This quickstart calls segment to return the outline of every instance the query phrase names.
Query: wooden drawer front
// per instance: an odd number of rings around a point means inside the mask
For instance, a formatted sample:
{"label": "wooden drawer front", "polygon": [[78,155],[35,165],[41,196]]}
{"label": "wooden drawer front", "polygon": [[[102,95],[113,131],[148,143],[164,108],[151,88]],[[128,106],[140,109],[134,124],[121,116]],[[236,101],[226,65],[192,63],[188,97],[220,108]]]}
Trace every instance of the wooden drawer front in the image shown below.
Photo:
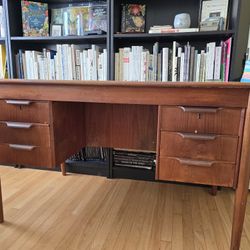
{"label": "wooden drawer front", "polygon": [[226,108],[204,108],[182,107],[168,107],[164,106],[166,107],[162,107],[161,120],[161,130],[174,131],[179,132],[202,133],[222,134],[229,135],[239,135],[239,128],[241,117],[242,109]]}
{"label": "wooden drawer front", "polygon": [[169,158],[160,158],[159,173],[159,179],[164,180],[182,182],[191,183],[212,185],[229,187],[233,187],[233,183],[235,170],[235,164],[223,162],[215,162],[211,164],[205,161],[194,161],[185,159]]}
{"label": "wooden drawer front", "polygon": [[177,157],[197,159],[205,160],[209,160],[226,161],[236,163],[237,152],[238,138],[237,136],[209,135],[199,135],[197,134],[183,133],[167,132],[163,131],[165,132],[161,132],[160,147],[160,157]]}
{"label": "wooden drawer front", "polygon": [[11,122],[0,122],[0,143],[4,143],[21,144],[28,145],[43,146],[50,147],[50,139],[49,126],[47,125],[42,125],[29,123]]}
{"label": "wooden drawer front", "polygon": [[31,145],[29,149],[28,146],[22,145],[0,144],[0,164],[12,165],[13,164],[21,164],[29,166],[40,167],[52,167],[51,153],[51,149],[47,147],[34,147],[33,149]]}
{"label": "wooden drawer front", "polygon": [[27,101],[5,100],[0,100],[0,120],[3,121],[12,121],[21,122],[42,123],[49,123],[49,103],[47,102],[33,102]]}

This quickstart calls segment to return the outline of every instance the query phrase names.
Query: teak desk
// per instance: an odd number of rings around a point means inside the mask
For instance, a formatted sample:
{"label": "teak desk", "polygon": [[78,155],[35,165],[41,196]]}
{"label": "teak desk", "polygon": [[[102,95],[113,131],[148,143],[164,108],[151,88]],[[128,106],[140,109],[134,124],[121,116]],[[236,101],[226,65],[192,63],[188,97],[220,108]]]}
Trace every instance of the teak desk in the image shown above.
{"label": "teak desk", "polygon": [[[232,187],[236,189],[231,244],[231,250],[239,250],[247,199],[250,170],[250,85],[237,83],[146,83],[124,82],[90,82],[1,80],[0,85],[0,164],[21,164],[33,166],[45,166],[51,168],[61,164],[63,173],[65,169],[63,162],[70,156],[85,146],[95,146],[114,147],[147,150],[155,150],[157,154],[156,180],[161,180],[205,184],[216,186]],[[0,220],[3,221],[2,200],[0,195]]]}

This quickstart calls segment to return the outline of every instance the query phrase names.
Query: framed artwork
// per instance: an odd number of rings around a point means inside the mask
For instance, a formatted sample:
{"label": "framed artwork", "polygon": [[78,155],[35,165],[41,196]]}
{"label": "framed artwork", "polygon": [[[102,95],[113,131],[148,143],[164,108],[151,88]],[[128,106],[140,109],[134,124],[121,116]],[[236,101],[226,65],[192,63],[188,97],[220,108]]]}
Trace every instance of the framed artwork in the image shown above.
{"label": "framed artwork", "polygon": [[53,37],[58,36],[62,36],[62,26],[60,25],[52,25],[51,28],[51,36],[55,36]]}

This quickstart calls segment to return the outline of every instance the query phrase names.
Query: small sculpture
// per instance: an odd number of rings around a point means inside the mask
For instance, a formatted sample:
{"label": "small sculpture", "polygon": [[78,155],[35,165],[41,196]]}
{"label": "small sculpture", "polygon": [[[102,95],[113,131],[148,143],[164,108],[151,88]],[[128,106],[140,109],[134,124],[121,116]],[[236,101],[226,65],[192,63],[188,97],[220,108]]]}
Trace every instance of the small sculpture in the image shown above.
{"label": "small sculpture", "polygon": [[178,29],[179,28],[190,28],[191,23],[191,19],[189,14],[187,13],[180,13],[182,14],[178,14],[175,16],[174,23],[174,28]]}

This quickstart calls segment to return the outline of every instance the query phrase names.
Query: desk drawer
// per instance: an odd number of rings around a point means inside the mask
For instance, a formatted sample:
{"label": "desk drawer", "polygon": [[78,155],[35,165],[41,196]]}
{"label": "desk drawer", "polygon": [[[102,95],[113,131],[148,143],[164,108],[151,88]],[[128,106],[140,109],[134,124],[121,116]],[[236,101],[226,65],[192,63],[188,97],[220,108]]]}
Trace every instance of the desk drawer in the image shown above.
{"label": "desk drawer", "polygon": [[186,133],[181,133],[161,131],[160,148],[160,157],[177,157],[208,160],[225,161],[232,162],[236,163],[237,153],[238,137],[236,136],[210,135],[206,135]]}
{"label": "desk drawer", "polygon": [[235,164],[224,162],[218,162],[200,161],[188,159],[180,158],[172,158],[160,158],[159,167],[159,179],[164,180],[182,182],[191,183],[212,185],[219,186],[233,187],[234,176],[235,172]]}
{"label": "desk drawer", "polygon": [[51,149],[48,147],[37,147],[24,145],[4,144],[0,144],[0,164],[10,165],[15,164],[21,164],[29,166],[40,167],[52,167],[51,153]]}
{"label": "desk drawer", "polygon": [[211,133],[214,134],[235,135],[239,135],[239,127],[242,115],[242,109],[235,108],[211,108],[189,107],[167,107],[162,107],[160,129],[163,130],[178,132],[200,133],[207,134]]}
{"label": "desk drawer", "polygon": [[0,120],[3,121],[29,122],[34,123],[49,123],[49,102],[38,102],[18,100],[0,100]]}
{"label": "desk drawer", "polygon": [[50,147],[50,134],[49,127],[48,125],[38,124],[27,123],[13,122],[0,122],[0,143],[22,144],[26,145],[30,145],[43,146]]}

